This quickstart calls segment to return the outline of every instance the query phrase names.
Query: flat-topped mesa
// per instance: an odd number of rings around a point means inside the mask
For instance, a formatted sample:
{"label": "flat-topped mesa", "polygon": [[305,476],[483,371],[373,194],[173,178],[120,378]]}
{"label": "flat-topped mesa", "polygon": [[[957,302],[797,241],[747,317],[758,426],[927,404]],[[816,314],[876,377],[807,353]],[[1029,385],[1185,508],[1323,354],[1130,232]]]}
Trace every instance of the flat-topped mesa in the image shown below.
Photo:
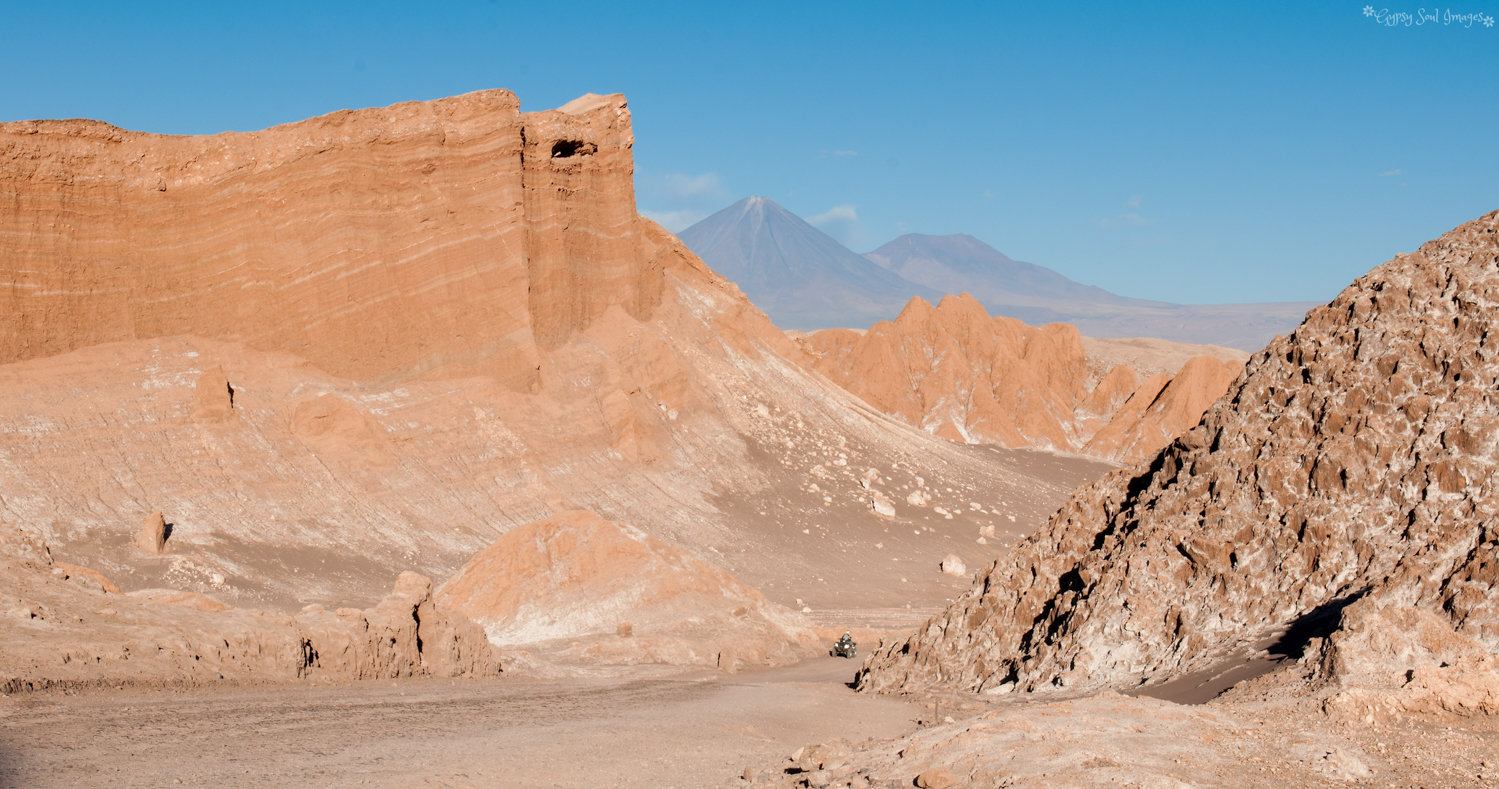
{"label": "flat-topped mesa", "polygon": [[907,640],[871,654],[860,678],[861,688],[883,690],[943,686],[985,691],[1120,688],[1164,681],[1213,666],[1233,652],[1290,627],[1295,634],[1324,624],[1346,605],[1414,607],[1435,615],[1492,653],[1499,649],[1499,411],[1499,212],[1493,212],[1375,269],[1250,360],[1243,374],[1195,426],[1147,461],[1111,474],[1074,494],[1046,526],[977,577],[970,591]]}
{"label": "flat-topped mesa", "polygon": [[634,210],[631,118],[623,95],[586,96],[552,112],[522,113],[512,92],[491,89],[446,99],[335,113],[262,131],[197,137],[135,133],[94,121],[27,121],[0,124],[0,198],[10,207],[0,215],[0,298],[10,319],[0,326],[0,364],[52,355],[106,342],[187,334],[299,355],[331,374],[358,380],[399,378],[437,368],[490,375],[521,391],[537,385],[537,346],[554,348],[616,304],[637,319],[648,318],[663,289],[662,271]]}

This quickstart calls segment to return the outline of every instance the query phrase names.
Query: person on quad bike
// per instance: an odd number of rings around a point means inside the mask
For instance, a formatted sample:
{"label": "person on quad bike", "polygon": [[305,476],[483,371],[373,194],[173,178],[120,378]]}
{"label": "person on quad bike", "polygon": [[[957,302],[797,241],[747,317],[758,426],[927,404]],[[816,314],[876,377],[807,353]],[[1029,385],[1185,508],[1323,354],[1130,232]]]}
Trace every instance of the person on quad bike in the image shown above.
{"label": "person on quad bike", "polygon": [[846,631],[838,642],[835,643],[834,650],[834,654],[839,657],[852,658],[856,655],[857,645],[852,639],[850,632]]}

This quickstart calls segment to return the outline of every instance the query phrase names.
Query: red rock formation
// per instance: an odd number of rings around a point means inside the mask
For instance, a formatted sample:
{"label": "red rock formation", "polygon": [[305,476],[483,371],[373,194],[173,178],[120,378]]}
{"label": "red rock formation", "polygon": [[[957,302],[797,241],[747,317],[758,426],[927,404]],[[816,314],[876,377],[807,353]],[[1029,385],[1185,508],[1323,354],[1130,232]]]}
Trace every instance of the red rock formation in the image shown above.
{"label": "red rock formation", "polygon": [[[406,568],[444,579],[514,526],[582,507],[642,528],[668,544],[721,561],[738,577],[794,601],[809,577],[852,577],[889,605],[943,601],[952,591],[947,581],[899,586],[900,573],[870,540],[843,538],[878,519],[857,474],[881,468],[895,517],[945,528],[889,536],[936,558],[971,545],[980,526],[1029,529],[1090,465],[1076,462],[1033,472],[1020,455],[970,453],[896,424],[806,369],[803,351],[661,227],[634,214],[630,117],[622,97],[588,97],[555,111],[521,114],[511,93],[488,91],[437,101],[344,112],[252,133],[189,138],[142,134],[82,120],[0,124],[0,229],[0,280],[9,321],[0,333],[0,523],[36,531],[64,558],[119,578],[128,590],[170,586],[246,607],[298,610],[304,604],[368,608]],[[168,558],[124,549],[139,514],[160,506],[173,516]],[[933,491],[937,505],[985,504],[952,520],[905,502],[914,485]]]}
{"label": "red rock formation", "polygon": [[1207,356],[1198,356],[1189,360],[1174,377],[1152,376],[1135,391],[1108,423],[1091,438],[1082,450],[1086,454],[1114,459],[1126,463],[1136,463],[1150,456],[1199,422],[1204,412],[1227,391],[1241,370],[1241,365],[1222,362]]}
{"label": "red rock formation", "polygon": [[31,121],[0,124],[0,190],[14,205],[0,216],[0,268],[8,280],[3,310],[13,318],[0,327],[0,363],[42,357],[107,342],[184,334],[298,354],[332,375],[363,380],[451,369],[485,373],[523,390],[537,385],[537,343],[553,348],[617,303],[636,319],[646,319],[662,290],[662,265],[650,263],[634,213],[630,117],[623,96],[586,96],[555,111],[522,114],[514,94],[496,90],[375,110],[345,111],[260,132],[184,138],[131,132],[93,121]]}
{"label": "red rock formation", "polygon": [[1431,611],[1403,605],[1381,605],[1379,600],[1370,598],[1351,604],[1341,612],[1338,629],[1324,639],[1317,638],[1301,662],[1311,668],[1307,678],[1314,689],[1331,691],[1323,706],[1328,715],[1348,721],[1388,723],[1393,716],[1451,713],[1462,715],[1499,714],[1499,657],[1477,641],[1454,632],[1450,620]]}
{"label": "red rock formation", "polygon": [[[941,685],[988,691],[1121,687],[1161,681],[1212,665],[1231,652],[1297,623],[1314,626],[1356,598],[1371,607],[1419,608],[1490,652],[1499,649],[1499,497],[1495,489],[1499,433],[1499,358],[1492,349],[1499,327],[1499,213],[1495,211],[1372,271],[1251,360],[1229,394],[1215,402],[1200,423],[1145,463],[1114,473],[1079,492],[1039,531],[978,577],[967,594],[909,639],[872,655],[860,680],[864,688],[887,689]],[[1343,618],[1351,633],[1369,627],[1367,618]]]}
{"label": "red rock formation", "polygon": [[966,294],[945,297],[936,308],[916,297],[893,322],[879,322],[866,333],[838,329],[816,332],[803,341],[816,358],[815,369],[877,408],[940,437],[971,443],[995,443],[1009,447],[1028,446],[1087,454],[1130,463],[1159,449],[1182,431],[1193,426],[1213,400],[1225,392],[1239,366],[1207,357],[1195,357],[1181,369],[1187,377],[1161,393],[1170,376],[1151,377],[1141,384],[1136,370],[1123,364],[1113,366],[1097,382],[1077,329],[1064,323],[1032,328],[1013,318],[990,317],[977,299]]}
{"label": "red rock formation", "polygon": [[193,418],[205,422],[224,422],[233,416],[233,391],[221,366],[216,365],[204,371],[198,380],[194,394]]}
{"label": "red rock formation", "polygon": [[102,574],[92,569],[62,562],[54,562],[54,567],[63,571],[62,580],[74,580],[81,583],[89,581],[97,585],[98,589],[111,594],[124,594],[112,581]]}

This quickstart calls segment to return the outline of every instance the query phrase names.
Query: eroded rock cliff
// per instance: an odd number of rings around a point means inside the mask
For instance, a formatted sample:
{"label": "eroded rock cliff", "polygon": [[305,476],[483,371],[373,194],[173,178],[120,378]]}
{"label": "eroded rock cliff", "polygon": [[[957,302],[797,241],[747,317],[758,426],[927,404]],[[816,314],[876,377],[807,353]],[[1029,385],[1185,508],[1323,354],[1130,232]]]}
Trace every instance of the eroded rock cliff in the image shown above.
{"label": "eroded rock cliff", "polygon": [[537,344],[552,348],[617,304],[636,319],[647,319],[663,288],[662,265],[648,262],[633,204],[633,138],[624,97],[588,95],[555,111],[523,114],[509,91],[489,90],[447,99],[333,114],[257,132],[196,137],[143,134],[88,120],[0,123],[0,190],[13,207],[0,215],[0,270],[6,275],[4,310],[14,318],[0,328],[0,363],[43,357],[103,343],[176,335],[243,343],[252,349],[295,353],[330,374],[360,381],[438,371],[483,373],[524,391],[538,385]]}
{"label": "eroded rock cliff", "polygon": [[[1009,317],[991,317],[977,300],[966,294],[944,297],[936,307],[921,298],[913,299],[894,321],[881,321],[865,332],[836,328],[816,332],[804,340],[817,370],[882,411],[940,437],[956,441],[1076,452],[1119,462],[1133,463],[1151,454],[1194,425],[1211,402],[1226,391],[1242,365],[1206,355],[1183,358],[1166,373],[1154,362],[1172,363],[1168,349],[1158,347],[1118,348],[1119,342],[1091,342],[1103,352],[1088,353],[1077,328],[1060,322],[1034,328]],[[1190,346],[1147,340],[1181,354],[1182,349],[1227,351],[1206,346]]]}
{"label": "eroded rock cliff", "polygon": [[859,679],[866,690],[941,686],[987,691],[1123,687],[1156,682],[1209,666],[1229,652],[1297,624],[1326,620],[1354,599],[1413,608],[1439,617],[1463,637],[1492,651],[1499,647],[1499,608],[1491,589],[1499,580],[1499,524],[1494,472],[1499,459],[1499,326],[1499,217],[1496,211],[1371,271],[1249,362],[1244,373],[1196,426],[1157,454],[1079,491],[1043,528],[978,577],[969,592],[906,641],[872,654]]}
{"label": "eroded rock cliff", "polygon": [[115,686],[126,684],[287,681],[297,679],[374,679],[422,676],[471,677],[498,675],[503,667],[481,628],[462,614],[440,608],[434,602],[431,581],[415,573],[402,573],[391,592],[372,608],[329,611],[314,605],[294,614],[235,608],[201,594],[163,589],[142,590],[126,595],[99,572],[52,560],[48,546],[33,536],[9,530],[0,533],[0,687],[7,693],[56,686]]}

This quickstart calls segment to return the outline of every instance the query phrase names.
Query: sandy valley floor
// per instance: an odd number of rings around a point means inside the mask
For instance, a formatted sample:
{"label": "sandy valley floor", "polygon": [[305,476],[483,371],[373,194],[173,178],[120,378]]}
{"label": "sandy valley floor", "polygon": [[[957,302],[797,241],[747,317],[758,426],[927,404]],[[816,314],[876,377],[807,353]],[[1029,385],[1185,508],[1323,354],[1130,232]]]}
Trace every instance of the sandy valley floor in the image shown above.
{"label": "sandy valley floor", "polygon": [[855,693],[846,686],[855,663],[826,657],[787,668],[749,671],[736,675],[706,672],[651,676],[648,667],[629,677],[559,681],[509,677],[488,681],[421,680],[192,690],[106,690],[20,694],[0,699],[0,787],[372,787],[535,788],[801,786],[822,763],[834,786],[910,787],[917,773],[947,763],[960,778],[956,786],[1479,787],[1499,784],[1499,723],[1487,717],[1369,725],[1338,725],[1300,704],[1182,705],[1110,694],[1078,698],[982,698],[958,694],[897,697]]}
{"label": "sandy valley floor", "polygon": [[123,690],[19,695],[0,699],[0,787],[147,787],[172,786],[263,787],[381,786],[388,787],[695,787],[739,785],[745,766],[774,762],[808,743],[834,739],[892,738],[915,730],[920,708],[898,698],[855,693],[846,686],[857,663],[827,657],[789,668],[727,675],[712,671],[665,678],[547,681],[507,678],[491,681],[404,681],[337,685],[228,688],[188,692]]}

